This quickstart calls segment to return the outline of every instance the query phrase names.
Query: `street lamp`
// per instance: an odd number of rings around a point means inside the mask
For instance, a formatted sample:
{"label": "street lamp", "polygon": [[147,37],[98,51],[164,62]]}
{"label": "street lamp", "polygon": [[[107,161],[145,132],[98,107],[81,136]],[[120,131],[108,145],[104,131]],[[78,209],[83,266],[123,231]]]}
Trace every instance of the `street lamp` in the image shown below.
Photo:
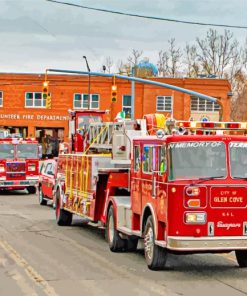
{"label": "street lamp", "polygon": [[87,59],[87,57],[85,56],[82,57],[85,59],[88,72],[89,72],[88,77],[89,75],[88,86],[88,109],[90,109],[90,81],[91,83],[90,78],[90,70],[89,65]]}

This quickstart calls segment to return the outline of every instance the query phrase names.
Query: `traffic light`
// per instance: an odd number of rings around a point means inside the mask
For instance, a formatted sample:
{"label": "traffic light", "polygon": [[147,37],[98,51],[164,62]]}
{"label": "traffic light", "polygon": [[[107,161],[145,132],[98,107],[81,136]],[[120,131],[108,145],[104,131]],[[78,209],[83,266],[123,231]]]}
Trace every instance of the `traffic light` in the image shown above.
{"label": "traffic light", "polygon": [[51,107],[51,96],[49,93],[46,98],[46,108],[50,109]]}
{"label": "traffic light", "polygon": [[44,81],[43,84],[42,92],[42,96],[43,100],[46,100],[48,95],[48,88],[49,82],[48,81]]}
{"label": "traffic light", "polygon": [[111,93],[111,98],[112,102],[116,102],[117,100],[117,85],[113,84],[112,86]]}

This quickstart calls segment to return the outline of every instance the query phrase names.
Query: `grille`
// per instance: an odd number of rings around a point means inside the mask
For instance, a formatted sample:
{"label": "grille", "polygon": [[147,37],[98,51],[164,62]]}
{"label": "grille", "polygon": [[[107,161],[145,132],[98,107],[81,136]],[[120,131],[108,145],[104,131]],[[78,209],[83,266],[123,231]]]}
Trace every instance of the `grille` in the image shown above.
{"label": "grille", "polygon": [[14,174],[22,172],[25,173],[25,162],[11,162],[6,163],[6,172],[9,173],[16,173]]}

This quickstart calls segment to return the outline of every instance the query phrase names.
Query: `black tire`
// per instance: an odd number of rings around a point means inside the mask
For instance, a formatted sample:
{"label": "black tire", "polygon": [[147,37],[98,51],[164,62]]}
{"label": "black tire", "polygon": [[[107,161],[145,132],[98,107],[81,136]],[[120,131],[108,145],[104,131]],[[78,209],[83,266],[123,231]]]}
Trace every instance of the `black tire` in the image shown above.
{"label": "black tire", "polygon": [[69,212],[63,209],[61,209],[61,205],[60,203],[61,201],[59,189],[57,192],[56,199],[56,221],[59,226],[69,226],[71,225],[73,216],[72,213]]}
{"label": "black tire", "polygon": [[133,236],[129,237],[126,241],[126,250],[130,252],[133,252],[137,250],[138,242],[138,237]]}
{"label": "black tire", "polygon": [[154,224],[152,216],[149,216],[146,223],[145,227],[144,236],[144,252],[146,261],[149,269],[154,270],[160,270],[165,268],[165,266],[167,258],[167,250],[156,245],[155,244],[155,233]]}
{"label": "black tire", "polygon": [[121,238],[117,230],[116,229],[116,222],[115,220],[113,207],[112,205],[109,209],[107,217],[106,233],[106,237],[109,245],[109,247],[112,252],[116,252],[123,251],[125,247],[125,240]]}
{"label": "black tire", "polygon": [[29,194],[35,194],[36,192],[36,187],[35,186],[34,186],[27,187],[27,190]]}
{"label": "black tire", "polygon": [[42,205],[46,205],[47,203],[48,202],[44,199],[44,195],[41,186],[39,189],[39,204]]}
{"label": "black tire", "polygon": [[243,268],[246,267],[247,267],[247,250],[236,250],[235,253],[237,261],[239,265],[239,267]]}

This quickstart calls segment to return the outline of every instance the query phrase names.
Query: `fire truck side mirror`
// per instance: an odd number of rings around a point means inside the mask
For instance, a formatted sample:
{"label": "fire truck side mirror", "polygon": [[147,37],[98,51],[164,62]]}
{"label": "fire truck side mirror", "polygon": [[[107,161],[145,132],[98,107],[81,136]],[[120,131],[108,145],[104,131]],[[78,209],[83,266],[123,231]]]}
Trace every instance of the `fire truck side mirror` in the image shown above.
{"label": "fire truck side mirror", "polygon": [[156,133],[157,138],[161,139],[162,138],[165,136],[165,131],[161,129],[159,129]]}

